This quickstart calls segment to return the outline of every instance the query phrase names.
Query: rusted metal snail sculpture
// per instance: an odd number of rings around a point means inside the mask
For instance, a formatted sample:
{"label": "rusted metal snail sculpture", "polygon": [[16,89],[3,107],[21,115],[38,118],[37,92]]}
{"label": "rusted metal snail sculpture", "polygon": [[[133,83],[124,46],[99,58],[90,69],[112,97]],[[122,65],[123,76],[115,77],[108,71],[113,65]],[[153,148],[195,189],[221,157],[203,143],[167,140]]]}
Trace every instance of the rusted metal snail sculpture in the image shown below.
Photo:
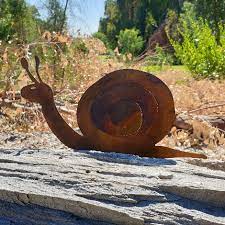
{"label": "rusted metal snail sculpture", "polygon": [[148,157],[163,158],[183,157],[206,158],[205,155],[181,151],[162,146],[154,146],[169,133],[175,119],[174,101],[171,93],[169,89],[160,79],[155,76],[145,72],[129,69],[115,71],[106,75],[90,87],[86,91],[79,101],[77,112],[77,121],[83,136],[75,132],[64,120],[59,113],[55,105],[52,89],[42,81],[38,71],[40,62],[39,58],[35,56],[37,79],[33,76],[29,70],[28,61],[24,58],[21,59],[22,66],[26,71],[33,83],[33,84],[23,87],[20,94],[27,100],[41,104],[43,114],[50,128],[60,141],[67,146],[74,149],[92,149],[109,152],[115,152],[131,154]]}

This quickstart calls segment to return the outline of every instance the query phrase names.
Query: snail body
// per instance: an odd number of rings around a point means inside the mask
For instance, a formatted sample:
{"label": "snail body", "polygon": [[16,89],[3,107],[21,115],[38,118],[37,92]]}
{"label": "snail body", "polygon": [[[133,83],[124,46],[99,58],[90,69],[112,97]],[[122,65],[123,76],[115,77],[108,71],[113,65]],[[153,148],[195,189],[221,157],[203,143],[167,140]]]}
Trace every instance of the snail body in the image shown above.
{"label": "snail body", "polygon": [[62,143],[71,148],[76,149],[93,149],[103,151],[125,153],[151,157],[164,158],[183,157],[206,158],[203,154],[184,152],[161,146],[154,146],[160,141],[169,133],[175,119],[174,101],[171,93],[168,87],[158,78],[151,74],[144,72],[130,69],[114,71],[106,75],[88,88],[81,98],[78,104],[77,115],[77,122],[83,136],[75,132],[63,119],[59,113],[55,105],[52,91],[50,87],[42,81],[38,73],[39,61],[38,57],[35,57],[38,80],[33,77],[29,71],[27,61],[23,58],[21,61],[22,66],[27,72],[34,84],[29,85],[21,89],[21,95],[27,100],[40,103],[42,107],[42,111],[47,123],[52,131]]}

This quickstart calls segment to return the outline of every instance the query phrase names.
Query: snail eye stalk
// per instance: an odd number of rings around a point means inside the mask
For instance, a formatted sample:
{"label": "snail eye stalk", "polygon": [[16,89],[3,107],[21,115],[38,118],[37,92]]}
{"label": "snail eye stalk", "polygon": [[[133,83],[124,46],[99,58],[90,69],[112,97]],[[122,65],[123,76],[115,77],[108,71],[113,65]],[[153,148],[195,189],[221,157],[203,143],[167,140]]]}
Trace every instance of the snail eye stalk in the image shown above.
{"label": "snail eye stalk", "polygon": [[38,56],[35,56],[36,69],[36,73],[40,82],[43,83],[43,82],[40,76],[39,71],[40,60]]}
{"label": "snail eye stalk", "polygon": [[26,71],[31,80],[36,84],[40,83],[34,78],[34,77],[29,70],[28,60],[27,62],[26,58],[22,57],[24,58],[21,58],[21,64],[22,66]]}

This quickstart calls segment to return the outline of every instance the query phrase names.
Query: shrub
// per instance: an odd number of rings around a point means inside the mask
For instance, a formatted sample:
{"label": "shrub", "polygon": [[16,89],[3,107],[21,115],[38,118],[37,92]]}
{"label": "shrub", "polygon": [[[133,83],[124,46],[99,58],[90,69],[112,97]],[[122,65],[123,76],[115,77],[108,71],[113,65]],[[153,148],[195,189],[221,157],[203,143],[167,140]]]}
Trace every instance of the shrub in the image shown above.
{"label": "shrub", "polygon": [[209,25],[200,18],[196,19],[194,14],[190,15],[190,3],[185,5],[186,9],[189,9],[181,15],[180,24],[178,29],[182,39],[182,41],[177,41],[170,39],[173,46],[175,50],[175,55],[181,60],[182,64],[186,65],[193,74],[196,79],[204,78],[214,79],[219,78],[225,78],[225,30],[221,24],[220,28],[221,42],[220,44],[217,43],[216,38],[211,29]]}
{"label": "shrub", "polygon": [[139,37],[139,31],[135,29],[127,29],[120,31],[118,38],[118,43],[119,49],[121,53],[126,55],[128,54],[132,54],[132,56],[137,55],[142,50],[144,43],[143,39],[140,35]]}
{"label": "shrub", "polygon": [[[7,91],[15,87],[11,85],[15,85],[19,88],[21,87],[20,84],[23,79],[25,73],[20,64],[20,60],[19,60],[22,56],[26,56],[28,58],[33,59],[35,54],[40,57],[42,68],[41,66],[41,70],[42,77],[44,81],[54,88],[58,88],[60,89],[68,85],[71,86],[79,85],[80,77],[84,75],[81,70],[86,70],[87,62],[85,65],[84,60],[88,61],[89,50],[84,41],[80,38],[71,38],[70,35],[45,32],[41,38],[31,45],[28,44],[18,45],[18,40],[10,41],[8,43],[0,41],[0,51],[2,54],[0,58],[0,89]],[[27,82],[25,81],[22,85],[23,85]],[[32,66],[30,68],[32,71]],[[83,67],[79,66],[82,65]]]}
{"label": "shrub", "polygon": [[151,55],[146,58],[146,62],[147,61],[149,65],[154,65],[162,67],[165,65],[173,65],[175,60],[173,55],[167,51],[163,50],[163,48],[159,46],[156,46],[155,53],[156,54]]}
{"label": "shrub", "polygon": [[74,39],[74,40],[72,44],[72,48],[73,47],[75,51],[82,52],[85,54],[88,54],[89,52],[89,50],[82,39],[78,38]]}
{"label": "shrub", "polygon": [[109,48],[109,43],[107,38],[105,34],[101,32],[97,32],[92,35],[93,37],[98,39],[102,41],[106,47],[107,48]]}

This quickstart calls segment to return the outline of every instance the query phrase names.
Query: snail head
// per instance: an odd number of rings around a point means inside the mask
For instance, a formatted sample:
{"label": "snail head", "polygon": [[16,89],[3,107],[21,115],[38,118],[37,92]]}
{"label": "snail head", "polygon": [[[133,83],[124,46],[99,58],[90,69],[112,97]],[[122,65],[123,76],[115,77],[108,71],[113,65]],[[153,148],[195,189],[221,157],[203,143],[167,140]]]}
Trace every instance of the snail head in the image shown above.
{"label": "snail head", "polygon": [[22,66],[26,71],[28,75],[33,83],[22,88],[21,92],[21,96],[31,102],[39,103],[42,105],[47,104],[51,101],[53,101],[53,94],[52,90],[49,85],[45,84],[42,80],[39,74],[39,70],[40,60],[38,56],[35,56],[35,61],[36,65],[35,70],[36,68],[37,79],[32,75],[29,69],[28,61],[24,58],[21,59],[21,64]]}

